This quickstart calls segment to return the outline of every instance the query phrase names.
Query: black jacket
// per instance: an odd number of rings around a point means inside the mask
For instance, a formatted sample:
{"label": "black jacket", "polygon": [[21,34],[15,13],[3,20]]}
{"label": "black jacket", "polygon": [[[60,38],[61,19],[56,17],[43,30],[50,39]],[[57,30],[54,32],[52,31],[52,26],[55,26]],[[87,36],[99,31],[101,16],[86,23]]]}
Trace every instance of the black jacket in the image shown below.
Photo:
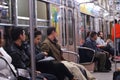
{"label": "black jacket", "polygon": [[[41,52],[39,46],[36,46],[35,44],[35,57],[36,61],[38,61],[45,58],[45,56],[43,52]],[[30,53],[31,55],[30,50],[30,45],[28,41],[27,41],[22,44],[22,45],[24,49],[25,53],[29,56],[30,59]]]}
{"label": "black jacket", "polygon": [[21,45],[21,47],[16,45],[14,42],[10,47],[8,51],[7,51],[12,58],[13,59],[12,62],[15,67],[15,68],[19,68],[26,69],[29,67],[30,67],[30,61],[29,57],[25,54],[25,52],[22,47]]}

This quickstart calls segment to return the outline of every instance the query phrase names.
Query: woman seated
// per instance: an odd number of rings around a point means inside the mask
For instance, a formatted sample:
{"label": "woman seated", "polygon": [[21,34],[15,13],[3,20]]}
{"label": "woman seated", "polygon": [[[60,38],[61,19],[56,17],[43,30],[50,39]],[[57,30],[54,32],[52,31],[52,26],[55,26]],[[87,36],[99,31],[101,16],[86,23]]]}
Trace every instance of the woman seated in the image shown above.
{"label": "woman seated", "polygon": [[[34,34],[34,38],[35,50],[36,64],[36,66],[37,70],[42,72],[47,73],[54,74],[58,79],[59,80],[64,80],[66,76],[68,78],[70,79],[68,80],[73,80],[73,76],[74,77],[64,65],[64,64],[54,61],[53,62],[54,59],[50,57],[46,59],[46,58],[48,54],[45,52],[43,52],[39,51],[39,47],[38,44],[39,44],[41,40],[41,36],[42,36],[40,31],[36,30],[35,30]],[[27,44],[27,42],[23,45],[24,49],[25,50],[27,55],[30,57],[30,52],[28,51],[30,51],[29,47],[30,49],[29,40]]]}

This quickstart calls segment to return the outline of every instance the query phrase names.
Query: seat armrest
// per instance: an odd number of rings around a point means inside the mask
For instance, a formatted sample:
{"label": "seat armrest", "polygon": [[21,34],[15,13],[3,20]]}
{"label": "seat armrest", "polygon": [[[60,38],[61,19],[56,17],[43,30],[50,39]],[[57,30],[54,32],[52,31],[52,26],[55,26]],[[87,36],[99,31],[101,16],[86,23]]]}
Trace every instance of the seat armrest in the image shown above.
{"label": "seat armrest", "polygon": [[92,49],[87,47],[82,47],[78,46],[76,47],[81,49],[93,51],[94,54],[95,52],[96,51]]}
{"label": "seat armrest", "polygon": [[80,46],[77,47],[80,58],[80,61],[78,62],[82,63],[86,63],[87,62],[92,63],[94,61],[95,55],[95,50],[94,50],[90,48],[84,47],[78,47]]}
{"label": "seat armrest", "polygon": [[[72,51],[62,50],[63,51],[63,55],[67,55],[67,57],[68,59],[67,60],[72,61],[71,58],[75,58],[76,56],[76,61],[73,61],[79,63],[79,54],[75,52]],[[62,57],[65,57],[65,60],[66,58],[65,56]],[[70,55],[71,55],[71,56],[70,57]]]}

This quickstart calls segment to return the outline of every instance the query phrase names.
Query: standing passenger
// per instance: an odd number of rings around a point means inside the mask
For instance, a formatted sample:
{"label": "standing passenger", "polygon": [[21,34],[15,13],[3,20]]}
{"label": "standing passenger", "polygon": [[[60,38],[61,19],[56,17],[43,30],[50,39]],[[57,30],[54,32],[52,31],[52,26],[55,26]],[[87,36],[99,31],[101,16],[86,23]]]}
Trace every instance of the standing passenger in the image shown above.
{"label": "standing passenger", "polygon": [[[111,29],[111,36],[112,36],[112,40],[114,41],[114,36],[115,36],[116,42],[118,42],[116,43],[117,45],[116,45],[118,49],[118,52],[120,52],[120,24],[118,22],[115,18],[115,21],[114,22],[115,22],[115,26],[112,27],[112,29]],[[114,33],[116,34],[114,35]],[[116,29],[114,30],[114,29]],[[115,31],[115,32],[114,32]]]}

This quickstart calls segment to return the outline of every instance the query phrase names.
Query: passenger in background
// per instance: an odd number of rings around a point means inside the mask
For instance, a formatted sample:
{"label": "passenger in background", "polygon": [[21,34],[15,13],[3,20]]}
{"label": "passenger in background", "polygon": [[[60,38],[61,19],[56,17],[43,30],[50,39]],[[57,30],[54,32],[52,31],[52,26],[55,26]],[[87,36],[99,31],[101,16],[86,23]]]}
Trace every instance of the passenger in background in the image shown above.
{"label": "passenger in background", "polygon": [[[12,29],[11,34],[13,42],[13,43],[9,48],[8,52],[12,58],[14,60],[12,62],[15,67],[17,70],[17,72],[19,76],[23,76],[29,79],[31,78],[30,73],[31,69],[30,71],[30,59],[26,54],[22,46],[22,43],[25,41],[26,37],[24,29],[23,29],[19,27],[16,27]],[[46,79],[51,80],[57,80],[55,76],[50,74],[44,74],[40,73],[40,75],[36,77],[36,79],[41,80],[41,79],[44,80],[48,80]],[[20,71],[20,75],[19,73]],[[23,80],[25,80],[24,78]]]}
{"label": "passenger in background", "polygon": [[[41,45],[41,49],[43,52],[47,52],[48,54],[48,56],[50,56],[54,57],[56,61],[61,62],[68,68],[71,73],[73,73],[73,74],[77,80],[95,80],[95,77],[83,66],[79,64],[73,62],[69,62],[64,59],[63,57],[63,53],[60,46],[57,42],[56,36],[57,36],[56,30],[55,27],[49,27],[47,30],[47,37],[43,43]],[[81,73],[83,70],[84,74],[86,75],[83,75],[83,73]]]}
{"label": "passenger in background", "polygon": [[[36,63],[36,68],[39,72],[40,71],[44,73],[48,73],[53,74],[59,79],[57,80],[64,80],[66,76],[69,80],[74,80],[74,77],[70,72],[65,66],[65,65],[59,62],[53,61],[55,60],[51,58],[53,57],[46,57],[49,55],[45,52],[41,52],[39,49],[39,45],[41,41],[42,36],[41,31],[39,31],[35,29],[34,36],[35,51]],[[26,52],[29,57],[30,57],[30,51],[29,53],[30,49],[29,50],[30,46],[31,45],[28,45],[28,49],[26,49],[24,50],[28,52]],[[25,44],[24,47],[26,46]]]}
{"label": "passenger in background", "polygon": [[[114,21],[115,22],[115,25],[112,27],[112,29],[111,29],[111,36],[112,36],[112,39],[114,41],[114,36],[116,40],[116,47],[117,47],[118,52],[120,53],[120,23],[118,23],[118,21],[116,19]],[[114,29],[115,29],[115,30]],[[115,32],[114,32],[115,31]],[[114,35],[115,34],[115,35]]]}
{"label": "passenger in background", "polygon": [[92,31],[90,35],[90,38],[86,40],[85,44],[82,46],[90,48],[94,50],[95,50],[95,54],[96,52],[95,57],[96,58],[98,63],[97,66],[99,72],[106,72],[110,71],[105,68],[106,61],[107,57],[105,52],[104,54],[104,51],[97,47],[96,41],[97,39],[97,33],[94,31]]}
{"label": "passenger in background", "polygon": [[97,47],[98,47],[108,52],[113,56],[114,56],[114,48],[112,48],[109,44],[111,40],[109,39],[107,39],[106,43],[104,40],[104,36],[102,31],[99,31],[98,34],[97,41],[96,39]]}

